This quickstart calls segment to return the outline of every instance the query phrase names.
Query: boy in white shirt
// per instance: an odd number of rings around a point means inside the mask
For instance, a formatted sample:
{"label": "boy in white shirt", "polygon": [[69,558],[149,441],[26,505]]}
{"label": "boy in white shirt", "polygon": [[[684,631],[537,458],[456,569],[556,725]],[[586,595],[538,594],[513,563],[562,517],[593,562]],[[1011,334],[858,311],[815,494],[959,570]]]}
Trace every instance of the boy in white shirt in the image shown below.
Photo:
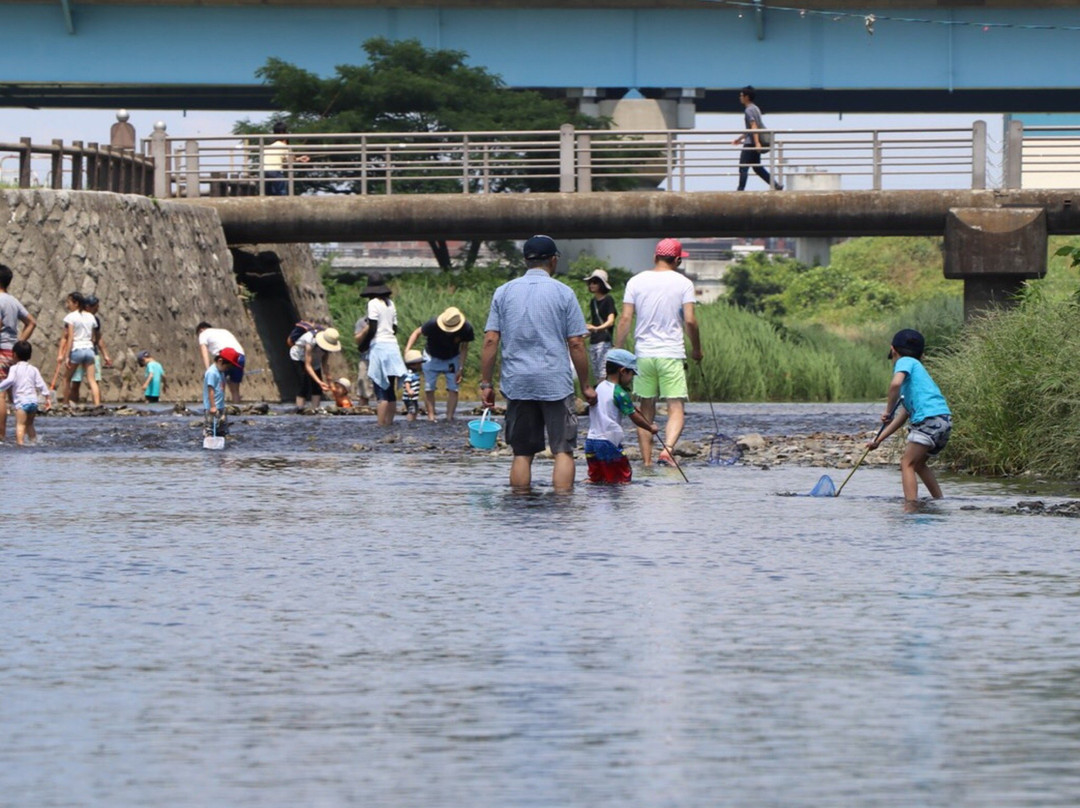
{"label": "boy in white shirt", "polygon": [[51,409],[51,400],[50,391],[38,369],[29,363],[32,353],[32,347],[28,341],[17,341],[12,348],[17,362],[9,368],[7,376],[0,384],[0,394],[6,395],[7,390],[12,390],[16,419],[16,441],[18,446],[24,446],[26,438],[35,443],[37,438],[34,422],[38,409],[38,396],[39,392],[45,399],[45,410]]}
{"label": "boy in white shirt", "polygon": [[627,415],[636,426],[652,435],[658,432],[658,427],[647,420],[633,405],[627,386],[631,384],[637,371],[637,361],[633,354],[623,349],[612,349],[607,354],[605,363],[606,379],[596,387],[597,404],[590,408],[590,427],[585,443],[585,451],[588,468],[588,481],[596,483],[630,483],[632,476],[631,468],[622,446],[624,434],[621,424],[621,415]]}

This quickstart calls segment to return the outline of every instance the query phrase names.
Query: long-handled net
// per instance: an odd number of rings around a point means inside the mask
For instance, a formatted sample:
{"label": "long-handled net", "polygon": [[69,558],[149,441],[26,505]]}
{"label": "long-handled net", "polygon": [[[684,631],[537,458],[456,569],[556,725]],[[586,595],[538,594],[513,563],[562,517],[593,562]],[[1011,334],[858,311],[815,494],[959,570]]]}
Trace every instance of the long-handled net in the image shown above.
{"label": "long-handled net", "polygon": [[[711,397],[709,397],[709,405],[714,424],[714,431],[709,438],[710,444],[708,458],[708,465],[733,465],[742,458],[742,449],[736,440],[725,434],[720,432],[719,425]],[[704,371],[699,367],[704,388]]]}
{"label": "long-handled net", "polygon": [[[868,455],[870,449],[868,446],[838,488],[827,474],[822,476],[808,495],[814,497],[837,497]],[[880,436],[886,427],[892,420],[903,401],[902,395],[893,407],[877,432],[875,440]]]}

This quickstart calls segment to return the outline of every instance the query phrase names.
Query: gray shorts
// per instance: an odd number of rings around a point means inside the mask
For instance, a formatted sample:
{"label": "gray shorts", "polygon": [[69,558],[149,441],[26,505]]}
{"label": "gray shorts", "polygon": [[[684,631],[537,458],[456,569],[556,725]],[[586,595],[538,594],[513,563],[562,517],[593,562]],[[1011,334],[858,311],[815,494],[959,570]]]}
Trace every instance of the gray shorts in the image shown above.
{"label": "gray shorts", "polygon": [[593,373],[594,382],[598,384],[606,379],[606,356],[612,347],[612,342],[601,342],[599,343],[590,343],[588,347],[591,369]]}
{"label": "gray shorts", "polygon": [[947,415],[929,417],[918,423],[910,426],[907,441],[931,447],[930,455],[935,455],[945,448],[951,433],[951,416]]}
{"label": "gray shorts", "polygon": [[575,396],[571,394],[564,399],[551,401],[525,400],[508,400],[506,411],[506,441],[511,447],[514,455],[534,455],[543,451],[545,447],[545,430],[549,447],[554,454],[563,453],[573,454],[578,441],[578,423],[575,404]]}

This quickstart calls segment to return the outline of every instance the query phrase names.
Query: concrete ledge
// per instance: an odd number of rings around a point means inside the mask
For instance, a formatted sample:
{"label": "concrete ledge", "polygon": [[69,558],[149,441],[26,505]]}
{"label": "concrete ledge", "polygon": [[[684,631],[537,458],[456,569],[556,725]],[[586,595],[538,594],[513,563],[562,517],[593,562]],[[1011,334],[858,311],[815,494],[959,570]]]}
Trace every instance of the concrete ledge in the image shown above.
{"label": "concrete ledge", "polygon": [[742,192],[703,193],[648,192],[543,194],[343,196],[304,196],[284,198],[195,199],[187,204],[212,207],[217,211],[229,242],[295,242],[525,238],[539,231],[557,238],[608,238],[741,236],[838,237],[896,235],[942,235],[951,209],[1028,207],[1044,210],[1049,234],[1080,234],[1080,212],[1072,199],[1080,200],[1080,191],[964,191]]}

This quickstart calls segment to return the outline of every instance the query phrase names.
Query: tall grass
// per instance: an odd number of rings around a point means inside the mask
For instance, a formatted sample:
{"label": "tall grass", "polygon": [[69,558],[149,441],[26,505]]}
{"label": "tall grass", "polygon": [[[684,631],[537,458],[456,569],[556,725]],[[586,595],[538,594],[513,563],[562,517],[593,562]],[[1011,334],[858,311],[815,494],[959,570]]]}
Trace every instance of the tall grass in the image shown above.
{"label": "tall grass", "polygon": [[765,318],[722,303],[700,306],[697,315],[702,335],[703,361],[701,374],[691,373],[691,397],[722,401],[816,401],[865,400],[881,396],[887,387],[890,369],[882,357],[877,358],[869,347],[854,344],[819,327],[783,328]]}
{"label": "tall grass", "polygon": [[1047,295],[1032,293],[1016,309],[996,311],[969,324],[951,352],[928,364],[948,401],[956,422],[948,453],[951,463],[977,473],[998,474],[1036,473],[1049,477],[1076,479],[1080,474],[1080,330],[1080,307],[1075,300],[1052,299]]}

